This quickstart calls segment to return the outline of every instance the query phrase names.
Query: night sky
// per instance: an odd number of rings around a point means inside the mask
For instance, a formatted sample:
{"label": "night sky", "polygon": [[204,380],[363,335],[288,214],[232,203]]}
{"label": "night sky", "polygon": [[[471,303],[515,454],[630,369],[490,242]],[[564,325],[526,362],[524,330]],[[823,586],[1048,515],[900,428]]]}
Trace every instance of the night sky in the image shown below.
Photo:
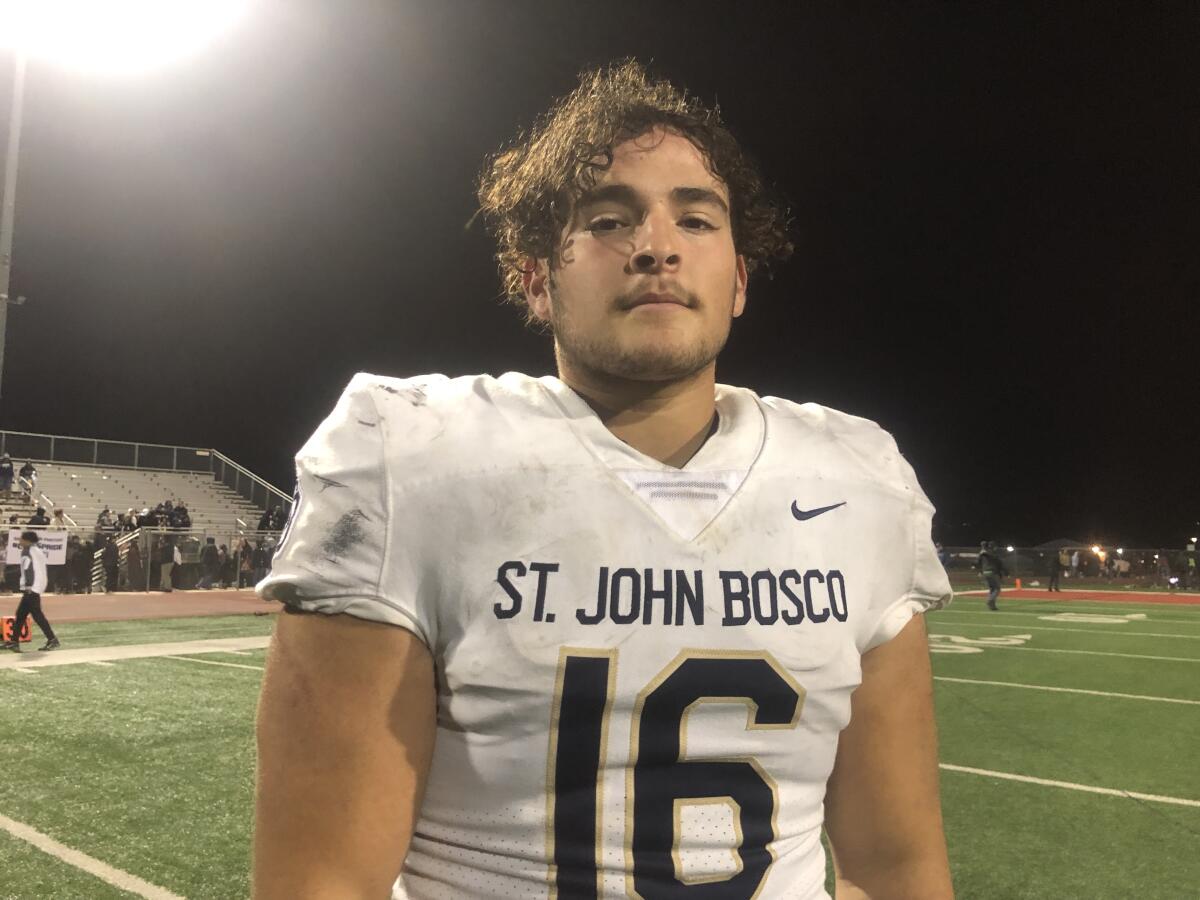
{"label": "night sky", "polygon": [[[502,306],[490,239],[480,226],[467,230],[482,161],[575,83],[579,69],[631,54],[722,110],[726,121],[792,208],[797,253],[771,280],[751,280],[748,308],[718,365],[718,380],[875,419],[894,434],[939,511],[934,530],[941,541],[1037,543],[1058,537],[1136,546],[1181,546],[1200,524],[1200,315],[1200,8],[1193,4],[631,3],[627,2],[262,2],[238,28],[202,53],[145,76],[100,76],[33,61],[28,72],[12,290],[31,299],[10,311],[0,428],[217,448],[290,492],[291,458],[357,370],[387,374],[553,372],[550,340],[525,330],[516,309]],[[12,57],[0,56],[0,129],[7,120]]]}

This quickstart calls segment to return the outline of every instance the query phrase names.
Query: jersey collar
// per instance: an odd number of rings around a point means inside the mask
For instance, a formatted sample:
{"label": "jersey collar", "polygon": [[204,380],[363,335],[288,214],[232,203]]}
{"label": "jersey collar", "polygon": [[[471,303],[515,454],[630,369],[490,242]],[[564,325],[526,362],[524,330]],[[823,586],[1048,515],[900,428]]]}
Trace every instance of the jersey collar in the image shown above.
{"label": "jersey collar", "polygon": [[543,376],[537,380],[554,400],[577,436],[600,460],[613,469],[637,468],[652,471],[668,471],[699,472],[736,470],[744,472],[752,466],[762,451],[765,433],[765,421],[757,396],[747,389],[717,384],[715,400],[718,417],[718,429],[680,470],[663,463],[639,451],[622,441],[607,429],[593,410],[581,396],[555,376]]}

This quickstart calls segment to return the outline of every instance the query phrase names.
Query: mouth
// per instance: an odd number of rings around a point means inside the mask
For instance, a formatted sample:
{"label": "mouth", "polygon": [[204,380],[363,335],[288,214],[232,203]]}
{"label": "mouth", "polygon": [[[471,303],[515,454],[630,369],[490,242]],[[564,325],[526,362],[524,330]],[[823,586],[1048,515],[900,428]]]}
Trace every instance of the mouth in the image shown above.
{"label": "mouth", "polygon": [[637,296],[627,308],[632,309],[642,307],[662,308],[679,307],[687,308],[687,301],[670,293],[660,292],[649,292]]}

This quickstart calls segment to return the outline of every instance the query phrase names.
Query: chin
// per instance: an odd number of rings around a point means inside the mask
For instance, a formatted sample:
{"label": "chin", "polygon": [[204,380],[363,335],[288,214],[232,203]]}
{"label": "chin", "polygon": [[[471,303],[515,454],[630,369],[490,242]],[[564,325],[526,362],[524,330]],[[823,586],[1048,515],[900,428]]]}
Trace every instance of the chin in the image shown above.
{"label": "chin", "polygon": [[632,348],[603,360],[602,370],[612,376],[641,381],[675,381],[690,377],[710,365],[715,358],[715,354],[705,347],[669,348],[659,346],[645,348]]}

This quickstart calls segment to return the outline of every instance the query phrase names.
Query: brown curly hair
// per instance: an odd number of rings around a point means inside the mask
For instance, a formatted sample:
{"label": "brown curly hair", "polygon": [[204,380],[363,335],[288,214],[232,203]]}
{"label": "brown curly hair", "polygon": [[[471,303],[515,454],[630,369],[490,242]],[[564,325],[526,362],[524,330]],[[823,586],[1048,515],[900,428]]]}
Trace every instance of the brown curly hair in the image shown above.
{"label": "brown curly hair", "polygon": [[[719,106],[708,107],[665,80],[651,80],[643,66],[630,57],[602,69],[584,70],[577,88],[554,104],[528,135],[519,135],[512,145],[489,158],[478,182],[479,212],[498,244],[497,260],[508,301],[525,307],[522,277],[531,259],[557,260],[557,245],[577,197],[594,186],[598,176],[613,164],[613,147],[659,126],[690,140],[698,148],[710,170],[729,190],[732,233],[736,251],[744,256],[748,272],[792,254],[787,212],[782,202],[769,194],[754,164],[720,120]],[[533,317],[526,307],[527,322]]]}

